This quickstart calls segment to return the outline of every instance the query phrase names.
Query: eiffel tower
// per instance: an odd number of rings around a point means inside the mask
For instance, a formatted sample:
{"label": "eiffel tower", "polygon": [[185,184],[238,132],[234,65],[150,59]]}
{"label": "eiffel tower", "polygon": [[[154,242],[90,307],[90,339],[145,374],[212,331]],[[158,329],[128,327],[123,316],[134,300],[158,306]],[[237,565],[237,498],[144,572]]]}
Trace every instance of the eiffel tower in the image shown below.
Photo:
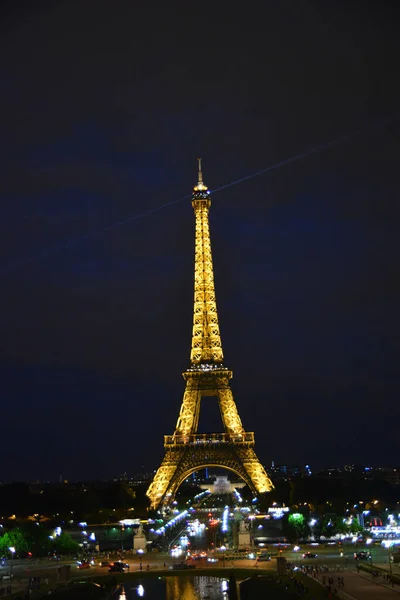
{"label": "eiffel tower", "polygon": [[[270,491],[273,485],[258,459],[254,450],[254,433],[244,430],[229,384],[233,372],[223,365],[223,356],[214,288],[214,279],[208,216],[211,203],[210,192],[203,182],[201,159],[198,159],[198,184],[194,188],[192,200],[195,216],[195,262],[194,285],[194,309],[192,343],[189,368],[182,375],[187,383],[174,435],[164,435],[165,456],[147,492],[152,508],[156,508],[162,503],[166,505],[173,499],[179,486],[191,473],[206,467],[219,467],[232,471],[245,481],[253,492],[258,494]],[[224,429],[224,433],[197,434],[201,400],[202,396],[217,396]]]}

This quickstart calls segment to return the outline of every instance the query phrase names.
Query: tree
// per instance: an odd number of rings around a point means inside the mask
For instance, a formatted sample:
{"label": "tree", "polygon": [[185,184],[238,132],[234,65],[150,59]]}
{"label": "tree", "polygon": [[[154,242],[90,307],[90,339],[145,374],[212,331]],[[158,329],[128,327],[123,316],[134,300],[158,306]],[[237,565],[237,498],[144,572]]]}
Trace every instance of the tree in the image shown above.
{"label": "tree", "polygon": [[324,537],[329,538],[335,536],[338,532],[337,524],[336,523],[335,519],[332,518],[325,515],[322,520],[321,527],[321,533]]}
{"label": "tree", "polygon": [[28,544],[26,538],[20,529],[18,528],[5,533],[4,535],[0,537],[0,555],[6,555],[10,554],[9,548],[15,548],[17,554],[29,551]]}
{"label": "tree", "polygon": [[354,534],[359,534],[364,533],[364,529],[356,519],[353,519],[353,520],[350,526],[350,532]]}
{"label": "tree", "polygon": [[300,538],[307,538],[310,532],[309,527],[303,514],[299,513],[291,513],[288,517],[284,519],[283,524],[283,528],[285,535],[290,542],[298,542]]}
{"label": "tree", "polygon": [[54,540],[54,548],[57,553],[64,554],[73,554],[79,550],[79,544],[73,540],[72,536],[68,532],[64,532],[57,536]]}
{"label": "tree", "polygon": [[50,547],[49,532],[46,527],[40,524],[32,522],[28,522],[21,526],[20,530],[25,540],[27,548],[27,551],[31,552],[34,556],[42,556],[48,554]]}

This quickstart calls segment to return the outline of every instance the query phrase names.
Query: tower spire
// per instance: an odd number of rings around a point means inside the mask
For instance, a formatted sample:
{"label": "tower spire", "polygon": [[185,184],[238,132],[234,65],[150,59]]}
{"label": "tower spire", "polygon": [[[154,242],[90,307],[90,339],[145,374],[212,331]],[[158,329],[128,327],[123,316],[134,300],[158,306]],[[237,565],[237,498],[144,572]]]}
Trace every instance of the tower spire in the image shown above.
{"label": "tower spire", "polygon": [[198,184],[194,189],[192,200],[195,216],[195,266],[194,289],[194,309],[191,352],[190,359],[191,365],[198,365],[202,363],[213,363],[222,365],[223,357],[214,286],[214,277],[208,214],[211,203],[209,191],[203,182],[201,158],[198,158]]}
{"label": "tower spire", "polygon": [[201,159],[202,161],[201,157],[199,157],[197,158],[198,162],[198,185],[203,184],[202,170]]}
{"label": "tower spire", "polygon": [[202,167],[202,160],[199,156],[197,159],[198,163],[198,182],[197,186],[194,187],[194,191],[205,191],[208,189],[204,184],[203,180]]}

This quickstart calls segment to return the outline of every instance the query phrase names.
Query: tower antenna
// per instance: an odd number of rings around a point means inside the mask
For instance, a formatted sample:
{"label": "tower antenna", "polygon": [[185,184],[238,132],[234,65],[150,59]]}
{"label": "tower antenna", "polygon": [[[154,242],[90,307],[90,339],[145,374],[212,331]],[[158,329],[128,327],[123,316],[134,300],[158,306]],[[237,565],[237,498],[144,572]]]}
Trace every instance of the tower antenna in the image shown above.
{"label": "tower antenna", "polygon": [[202,161],[201,157],[199,157],[197,158],[198,164],[198,185],[202,185],[203,184],[202,167],[201,161]]}
{"label": "tower antenna", "polygon": [[199,156],[197,159],[198,163],[198,182],[194,189],[194,191],[199,192],[205,192],[207,191],[207,187],[205,185],[203,181],[202,166],[202,160]]}

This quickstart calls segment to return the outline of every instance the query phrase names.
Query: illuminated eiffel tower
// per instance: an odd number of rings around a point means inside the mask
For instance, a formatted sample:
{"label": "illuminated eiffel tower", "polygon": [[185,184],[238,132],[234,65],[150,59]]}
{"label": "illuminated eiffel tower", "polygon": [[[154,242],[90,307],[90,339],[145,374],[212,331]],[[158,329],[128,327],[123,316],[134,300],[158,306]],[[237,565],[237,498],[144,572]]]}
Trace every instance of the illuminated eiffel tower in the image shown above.
{"label": "illuminated eiffel tower", "polygon": [[[225,468],[235,473],[245,481],[253,492],[258,494],[270,491],[273,485],[256,455],[254,449],[254,433],[244,431],[229,384],[233,374],[223,363],[223,357],[215,295],[213,269],[208,216],[211,203],[210,193],[203,182],[200,158],[199,160],[198,183],[194,190],[192,197],[196,225],[195,236],[194,311],[192,342],[189,367],[183,374],[186,386],[175,433],[164,437],[165,456],[147,492],[152,508],[157,508],[161,503],[168,504],[174,497],[181,483],[193,472],[206,467],[216,467]],[[217,396],[225,433],[197,434],[201,396]]]}

